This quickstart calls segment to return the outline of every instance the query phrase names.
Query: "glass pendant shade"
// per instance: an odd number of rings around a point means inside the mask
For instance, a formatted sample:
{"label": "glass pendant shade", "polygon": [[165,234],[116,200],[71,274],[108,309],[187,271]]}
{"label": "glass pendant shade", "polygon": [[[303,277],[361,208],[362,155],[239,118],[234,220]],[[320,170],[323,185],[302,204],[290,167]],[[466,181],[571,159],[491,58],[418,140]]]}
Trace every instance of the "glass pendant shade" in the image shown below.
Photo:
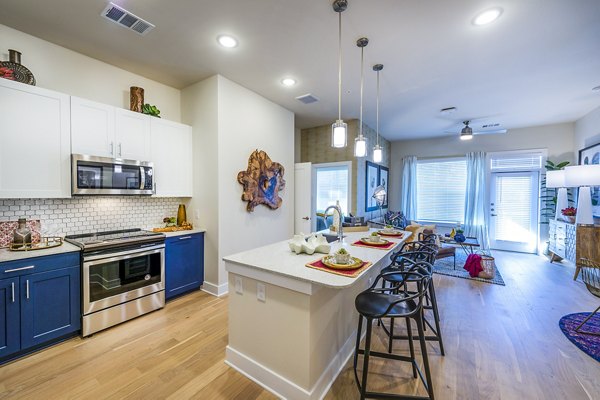
{"label": "glass pendant shade", "polygon": [[359,136],[355,139],[355,143],[354,152],[355,157],[365,157],[367,154],[367,138],[363,136]]}
{"label": "glass pendant shade", "polygon": [[337,148],[341,148],[346,147],[347,143],[347,124],[342,121],[344,120],[337,120],[332,126],[332,137],[331,144],[332,142],[332,147]]}
{"label": "glass pendant shade", "polygon": [[377,145],[375,145],[373,151],[373,161],[376,163],[380,163],[382,160],[382,150],[381,146]]}

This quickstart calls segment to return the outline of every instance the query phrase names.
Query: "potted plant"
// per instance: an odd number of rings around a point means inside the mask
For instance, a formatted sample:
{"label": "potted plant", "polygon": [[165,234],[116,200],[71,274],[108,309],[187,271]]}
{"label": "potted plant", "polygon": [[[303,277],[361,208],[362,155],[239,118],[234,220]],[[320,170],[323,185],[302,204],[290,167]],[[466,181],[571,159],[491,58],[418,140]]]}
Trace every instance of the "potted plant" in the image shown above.
{"label": "potted plant", "polygon": [[567,221],[572,224],[575,223],[577,211],[577,209],[573,207],[568,207],[566,208],[561,210],[561,214],[565,217],[566,217]]}

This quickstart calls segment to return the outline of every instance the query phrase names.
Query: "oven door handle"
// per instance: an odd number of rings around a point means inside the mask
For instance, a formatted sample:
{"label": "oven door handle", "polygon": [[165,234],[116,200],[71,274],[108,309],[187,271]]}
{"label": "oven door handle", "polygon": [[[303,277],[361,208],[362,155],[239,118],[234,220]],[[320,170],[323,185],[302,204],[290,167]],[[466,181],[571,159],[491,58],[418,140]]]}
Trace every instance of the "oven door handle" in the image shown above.
{"label": "oven door handle", "polygon": [[140,183],[141,181],[139,190],[144,190],[145,186],[145,168],[142,166],[140,166],[140,176],[141,174]]}
{"label": "oven door handle", "polygon": [[129,259],[135,257],[153,254],[157,253],[164,252],[165,246],[164,244],[160,244],[152,247],[140,248],[133,250],[126,251],[107,254],[102,254],[91,256],[86,256],[84,255],[83,259],[84,265],[92,265],[114,261]]}

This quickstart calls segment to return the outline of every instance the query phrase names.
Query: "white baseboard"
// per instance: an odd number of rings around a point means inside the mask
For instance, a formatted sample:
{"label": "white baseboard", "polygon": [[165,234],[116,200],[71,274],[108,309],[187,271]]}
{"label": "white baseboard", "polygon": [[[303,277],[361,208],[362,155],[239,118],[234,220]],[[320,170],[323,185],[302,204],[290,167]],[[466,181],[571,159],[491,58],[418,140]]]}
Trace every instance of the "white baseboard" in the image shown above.
{"label": "white baseboard", "polygon": [[354,345],[356,338],[354,332],[346,341],[338,353],[326,368],[310,391],[305,389],[254,360],[234,349],[229,346],[226,349],[226,364],[233,368],[275,395],[283,399],[296,400],[322,400],[325,396],[339,374],[354,352]]}
{"label": "white baseboard", "polygon": [[228,283],[220,284],[222,285],[217,285],[207,281],[205,281],[201,287],[201,290],[206,292],[214,296],[219,297],[226,295],[228,292]]}

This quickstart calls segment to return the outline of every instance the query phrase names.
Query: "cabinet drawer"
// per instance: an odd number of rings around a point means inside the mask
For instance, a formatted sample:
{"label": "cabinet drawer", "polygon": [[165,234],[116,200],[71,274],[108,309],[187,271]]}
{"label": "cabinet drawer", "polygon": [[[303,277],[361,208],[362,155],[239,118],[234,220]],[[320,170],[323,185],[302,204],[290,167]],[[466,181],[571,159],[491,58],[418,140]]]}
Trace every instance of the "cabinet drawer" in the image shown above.
{"label": "cabinet drawer", "polygon": [[80,252],[72,252],[69,253],[24,259],[2,263],[0,265],[0,279],[8,278],[35,273],[49,271],[64,268],[78,266],[80,265]]}

